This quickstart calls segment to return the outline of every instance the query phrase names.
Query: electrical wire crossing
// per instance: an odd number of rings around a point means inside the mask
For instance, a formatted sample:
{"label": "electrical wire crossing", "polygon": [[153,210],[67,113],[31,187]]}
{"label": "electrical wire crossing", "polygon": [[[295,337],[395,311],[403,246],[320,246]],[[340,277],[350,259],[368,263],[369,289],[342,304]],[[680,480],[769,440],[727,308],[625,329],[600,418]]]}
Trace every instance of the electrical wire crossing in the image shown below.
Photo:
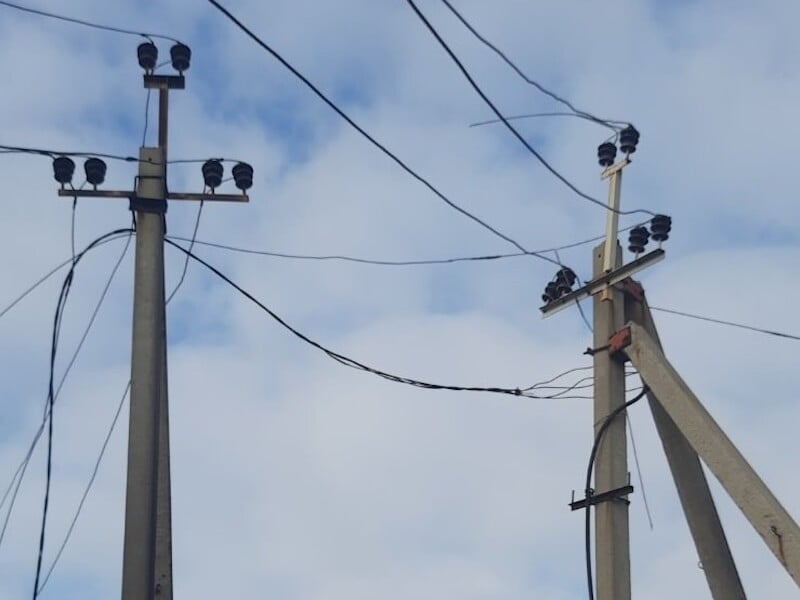
{"label": "electrical wire crossing", "polygon": [[216,0],[208,0],[213,6],[264,50],[270,54],[313,92],[319,98],[375,147],[397,164],[404,171],[423,185],[447,205],[513,246],[522,252],[536,256],[551,263],[558,264],[557,262],[543,254],[530,252],[518,242],[489,224],[485,221],[458,205],[446,196],[425,178],[418,173],[358,124],[334,102],[329,98],[315,85],[281,55]]}
{"label": "electrical wire crossing", "polygon": [[[579,110],[570,102],[529,77],[501,50],[494,44],[478,32],[474,26],[447,0],[442,0],[443,3],[470,32],[482,43],[496,54],[518,75],[525,81],[549,97],[570,109],[570,112],[539,113],[535,115],[528,115],[524,117],[539,116],[566,116],[582,118],[599,124],[616,132],[629,123],[621,121],[602,119],[586,111]],[[470,126],[487,124],[493,122],[501,122],[498,120],[479,123]],[[515,118],[523,118],[519,117],[506,117],[506,121]]]}
{"label": "electrical wire crossing", "polygon": [[413,0],[406,0],[408,4],[453,61],[475,91],[503,123],[507,128],[530,153],[553,175],[577,195],[585,200],[621,215],[641,214],[656,215],[651,211],[644,209],[636,209],[623,211],[618,209],[613,209],[604,202],[582,191],[557,170],[534,148],[525,139],[504,116],[492,101],[475,81],[464,65],[430,22],[419,9]]}
{"label": "electrical wire crossing", "polygon": [[[46,479],[36,572],[33,591],[34,600],[38,595],[44,549],[46,526],[49,503],[52,468],[53,430],[53,412],[56,396],[54,381],[55,377],[55,362],[64,308],[72,285],[76,266],[86,253],[105,239],[121,233],[132,233],[133,229],[118,229],[103,235],[91,242],[80,254],[76,255],[72,261],[72,265],[62,285],[54,317],[50,353],[48,395],[44,418],[48,425],[47,437],[48,443],[47,450]],[[123,254],[112,272],[112,278],[124,256]]]}

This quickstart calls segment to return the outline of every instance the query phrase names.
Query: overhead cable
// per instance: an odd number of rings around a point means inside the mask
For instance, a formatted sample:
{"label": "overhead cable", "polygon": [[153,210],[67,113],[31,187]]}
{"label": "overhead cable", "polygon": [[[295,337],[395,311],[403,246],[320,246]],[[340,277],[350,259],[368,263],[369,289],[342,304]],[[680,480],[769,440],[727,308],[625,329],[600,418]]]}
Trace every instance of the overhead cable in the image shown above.
{"label": "overhead cable", "polygon": [[[208,0],[210,3],[264,50],[270,54],[302,82],[319,98],[374,146],[396,163],[402,169],[427,188],[450,207],[478,224],[523,252],[528,252],[522,245],[475,215],[455,203],[409,166],[357,123],[307,78],[274,49],[264,41],[216,0]],[[540,254],[534,254],[538,257],[551,263],[556,262],[548,257]]]}
{"label": "overhead cable", "polygon": [[525,139],[504,116],[478,85],[460,60],[412,0],[405,0],[450,57],[476,92],[518,140],[545,168],[578,196],[596,205],[621,215],[642,214],[655,215],[652,211],[644,209],[636,209],[623,211],[609,207],[608,204],[582,191],[557,170],[534,148]]}
{"label": "overhead cable", "polygon": [[451,385],[432,383],[392,374],[382,370],[371,367],[363,363],[329,349],[296,329],[256,298],[215,267],[170,239],[165,239],[166,243],[174,247],[200,264],[237,291],[251,302],[257,306],[285,329],[304,342],[321,351],[334,360],[345,366],[372,374],[391,381],[426,389],[496,393],[533,398],[539,397],[519,388],[487,387]]}
{"label": "overhead cable", "polygon": [[175,42],[180,43],[176,38],[169,36],[153,33],[135,31],[118,27],[105,25],[85,20],[45,11],[6,1],[7,0],[0,0],[1,5],[21,11],[53,19],[111,32],[142,37],[152,41],[152,39],[162,39]]}
{"label": "overhead cable", "polygon": [[525,81],[546,95],[569,108],[571,112],[565,113],[543,113],[549,116],[574,116],[592,121],[616,131],[621,127],[628,124],[625,122],[598,118],[589,112],[578,109],[569,101],[548,89],[536,81],[530,78],[502,51],[494,44],[478,32],[475,28],[448,0],[441,1],[475,37],[494,52],[516,73]]}
{"label": "overhead cable", "polygon": [[38,590],[40,594],[48,582],[71,536],[89,493],[93,485],[109,442],[115,428],[131,387],[131,383],[129,380],[117,407],[108,431],[105,437],[89,480],[85,488],[77,507],[64,538]]}
{"label": "overhead cable", "polygon": [[800,341],[800,336],[798,335],[761,328],[754,326],[739,323],[685,312],[661,307],[650,306],[651,310],[667,313],[693,319],[719,324],[747,330],[791,340]]}

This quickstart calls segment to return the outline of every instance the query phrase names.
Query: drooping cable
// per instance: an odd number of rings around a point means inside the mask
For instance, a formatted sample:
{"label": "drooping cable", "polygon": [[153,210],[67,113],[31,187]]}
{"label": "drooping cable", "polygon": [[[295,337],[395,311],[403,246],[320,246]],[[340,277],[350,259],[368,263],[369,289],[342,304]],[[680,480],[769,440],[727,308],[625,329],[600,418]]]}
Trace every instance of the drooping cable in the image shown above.
{"label": "drooping cable", "polygon": [[[44,420],[21,469],[18,469],[19,474],[16,487],[0,536],[1,543],[6,530],[13,506],[13,502],[19,489],[27,462],[46,422],[48,423],[48,445],[45,495],[43,504],[42,525],[40,535],[36,580],[33,592],[33,598],[37,596],[38,582],[40,576],[49,501],[50,482],[52,470],[52,455],[53,409],[56,397],[56,389],[54,384],[55,362],[64,307],[73,281],[76,265],[88,251],[110,238],[122,234],[132,234],[132,229],[118,229],[99,237],[91,243],[71,261],[71,268],[64,280],[58,300],[55,313],[51,340],[50,369],[47,404],[46,403]],[[6,492],[4,499],[8,496]],[[92,318],[93,323],[95,314]]]}
{"label": "drooping cable", "polygon": [[651,310],[667,313],[688,318],[739,328],[782,338],[800,341],[800,336],[798,335],[775,331],[730,321],[709,317],[661,307],[650,306]]}
{"label": "drooping cable", "polygon": [[426,389],[479,392],[503,394],[533,398],[540,398],[519,388],[488,387],[449,385],[432,383],[397,375],[371,367],[363,363],[329,349],[296,329],[256,298],[215,267],[170,239],[166,239],[165,242],[193,259],[237,291],[251,302],[257,306],[285,329],[304,342],[321,351],[334,360],[347,367],[366,372],[394,382]]}
{"label": "drooping cable", "polygon": [[[349,256],[337,254],[314,255],[252,249],[195,239],[195,244],[239,253],[266,256],[289,259],[319,261],[340,261],[383,266],[410,266],[448,264],[463,262],[489,261],[521,257],[531,254],[535,255],[548,253],[577,247],[605,239],[605,235],[601,235],[557,247],[538,250],[531,252],[521,252],[436,259],[404,260],[388,260]],[[178,241],[191,242],[191,238],[169,235],[166,238]],[[636,225],[620,229],[621,233],[636,226]]]}
{"label": "drooping cable", "polygon": [[[197,212],[192,235],[188,250],[189,248],[190,253],[193,249],[198,231],[204,204],[204,201],[201,200]],[[168,305],[183,283],[187,272],[189,260],[188,254],[185,259],[181,274],[179,280],[166,300],[166,304]]]}
{"label": "drooping cable", "polygon": [[456,17],[477,39],[494,52],[521,78],[547,96],[569,108],[571,112],[567,113],[551,113],[547,116],[574,116],[592,121],[616,131],[621,128],[618,126],[628,124],[624,122],[599,118],[589,112],[577,109],[572,103],[548,89],[536,81],[530,78],[501,50],[494,44],[478,32],[472,24],[447,0],[441,0],[445,5]]}
{"label": "drooping cable", "polygon": [[[594,465],[599,446],[606,431],[616,417],[625,411],[632,405],[644,397],[648,390],[647,386],[643,386],[642,390],[633,398],[627,401],[611,412],[603,421],[596,433],[590,455],[585,484],[585,490],[587,501],[593,496],[594,491],[591,487],[591,483]],[[588,591],[589,599],[594,600],[594,592],[593,575],[591,553],[591,505],[587,504],[586,508],[585,523],[585,551]]]}
{"label": "drooping cable", "polygon": [[[455,210],[512,245],[522,252],[529,253],[524,247],[516,241],[452,201],[440,191],[358,124],[306,77],[301,73],[273,48],[252,31],[216,0],[208,0],[212,5],[264,50],[270,54],[302,82],[319,98],[374,146],[393,161],[403,170],[427,188],[442,201]],[[536,253],[530,253],[549,262],[554,262],[549,257]]]}
{"label": "drooping cable", "polygon": [[169,36],[159,34],[135,31],[113,26],[104,25],[86,20],[67,16],[28,7],[3,0],[0,0],[0,4],[10,8],[36,15],[97,29],[117,33],[142,37],[152,41],[152,39],[162,39],[179,43],[179,40]]}
{"label": "drooping cable", "polygon": [[[131,230],[107,238],[93,246],[96,248],[103,244],[123,237],[127,238],[127,242],[120,256],[117,260],[96,304],[89,321],[65,369],[55,390],[54,400],[58,399],[61,390],[79,354],[105,299],[109,288],[129,247],[131,236]],[[0,532],[0,546],[3,540],[16,497],[32,455],[44,430],[46,420],[50,413],[49,404],[46,404],[41,422],[25,455],[17,468],[0,501],[0,510],[4,505],[12,490],[10,504]],[[71,258],[49,273],[48,277],[56,272],[60,268],[72,262]],[[8,310],[24,296],[21,296],[5,310]],[[44,278],[27,291],[25,295],[44,280]]]}
{"label": "drooping cable", "polygon": [[525,139],[504,116],[478,85],[460,60],[428,20],[419,9],[413,0],[406,0],[416,15],[420,19],[457,66],[471,86],[509,130],[528,151],[553,175],[577,195],[585,200],[621,215],[641,214],[656,215],[651,211],[644,209],[636,209],[623,211],[618,209],[613,209],[606,203],[582,191],[557,170],[534,148]]}
{"label": "drooping cable", "polygon": [[[71,263],[73,259],[70,257],[54,267],[28,287],[6,306],[0,312],[0,319],[4,316],[20,302],[41,285],[48,280],[59,271]],[[95,246],[96,247],[119,239],[126,238],[128,234],[120,234],[104,240]]]}
{"label": "drooping cable", "polygon": [[119,402],[111,423],[102,445],[89,480],[80,500],[69,526],[66,534],[38,590],[38,594],[42,592],[49,580],[71,536],[83,508],[85,502],[96,478],[99,468],[112,435],[131,387],[131,382],[129,381],[123,394]]}
{"label": "drooping cable", "polygon": [[[64,309],[74,277],[75,269],[79,260],[98,242],[107,237],[122,232],[122,230],[117,230],[99,237],[74,259],[69,272],[64,281],[55,314],[50,359],[50,371],[48,389],[48,408],[49,416],[45,416],[48,426],[48,435],[46,479],[42,518],[35,581],[33,591],[33,599],[37,599],[44,547],[52,469],[53,411],[56,397],[54,386],[55,362],[57,352],[58,340]],[[115,265],[108,283],[102,294],[104,298],[114,274],[115,274],[124,256],[124,253]],[[91,324],[94,320],[96,312],[92,317]],[[85,337],[80,341],[82,346]],[[132,234],[133,230],[127,230]]]}

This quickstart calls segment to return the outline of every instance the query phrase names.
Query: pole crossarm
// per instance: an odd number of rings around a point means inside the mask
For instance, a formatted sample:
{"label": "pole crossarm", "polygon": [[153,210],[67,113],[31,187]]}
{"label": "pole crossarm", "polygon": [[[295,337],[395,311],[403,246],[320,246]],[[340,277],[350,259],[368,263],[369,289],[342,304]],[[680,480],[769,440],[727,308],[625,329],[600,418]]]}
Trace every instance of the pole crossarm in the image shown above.
{"label": "pole crossarm", "polygon": [[657,249],[637,258],[629,263],[619,267],[610,272],[603,274],[588,282],[583,286],[539,308],[544,317],[549,316],[576,302],[595,294],[630,277],[635,273],[665,258],[665,250]]}
{"label": "pole crossarm", "polygon": [[662,353],[658,345],[642,326],[628,322],[629,342],[624,351],[660,404],[695,451],[715,476],[795,582],[800,586],[800,528],[776,498]]}
{"label": "pole crossarm", "polygon": [[[191,193],[173,192],[167,192],[166,197],[167,200],[194,201],[215,202],[214,201],[224,202],[245,203],[249,202],[249,196],[243,193],[237,194]],[[126,198],[133,199],[137,197],[136,191],[120,190],[77,190],[61,189],[57,191],[59,196],[73,198],[77,197],[90,198]]]}

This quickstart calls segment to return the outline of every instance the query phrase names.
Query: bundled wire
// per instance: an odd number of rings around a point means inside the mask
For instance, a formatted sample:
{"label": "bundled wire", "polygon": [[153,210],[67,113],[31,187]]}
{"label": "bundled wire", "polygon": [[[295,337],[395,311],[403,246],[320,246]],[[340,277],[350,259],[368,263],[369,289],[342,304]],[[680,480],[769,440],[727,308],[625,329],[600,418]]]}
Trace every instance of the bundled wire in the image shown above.
{"label": "bundled wire", "polygon": [[[16,486],[0,536],[0,542],[4,536],[18,490],[34,448],[46,424],[48,441],[46,471],[46,480],[35,582],[33,592],[34,600],[38,594],[44,546],[52,470],[53,411],[57,393],[55,382],[55,363],[64,309],[73,281],[76,266],[87,252],[111,238],[124,234],[132,235],[133,228],[115,230],[97,238],[71,260],[71,267],[63,282],[57,303],[53,323],[49,369],[48,395],[42,422],[32,445],[21,466],[18,470],[19,475]],[[3,504],[8,496],[10,486],[4,495]],[[120,259],[114,269],[114,274],[119,265]],[[94,321],[95,312],[90,323]],[[107,286],[103,293],[104,298]]]}

